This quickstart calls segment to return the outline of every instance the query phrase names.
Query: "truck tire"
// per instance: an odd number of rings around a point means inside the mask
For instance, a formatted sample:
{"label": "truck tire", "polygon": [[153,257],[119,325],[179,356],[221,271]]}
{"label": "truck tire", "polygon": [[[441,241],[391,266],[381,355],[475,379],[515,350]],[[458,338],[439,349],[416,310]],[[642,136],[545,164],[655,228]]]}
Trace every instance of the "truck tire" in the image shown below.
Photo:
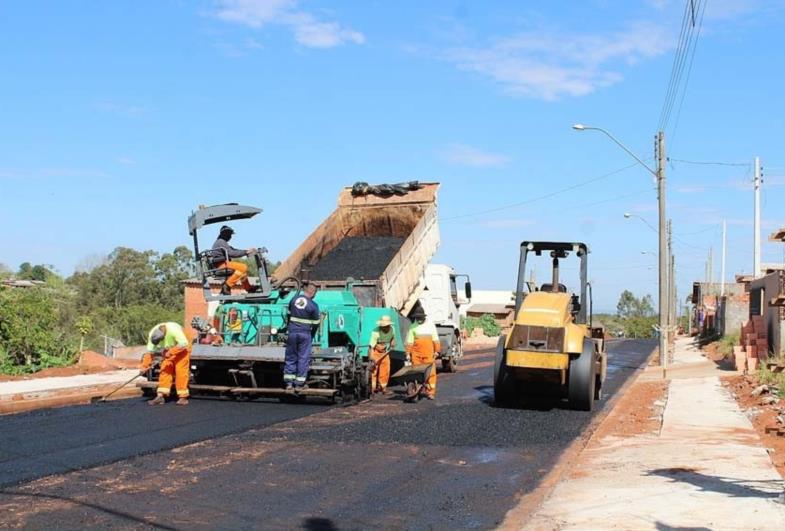
{"label": "truck tire", "polygon": [[505,340],[504,335],[498,340],[494,369],[494,404],[498,407],[505,407],[510,405],[514,399],[514,394],[513,379],[509,374],[506,366],[504,346]]}
{"label": "truck tire", "polygon": [[447,358],[442,358],[442,372],[449,373],[456,372],[456,363],[457,363],[455,359],[451,357]]}
{"label": "truck tire", "polygon": [[568,398],[570,408],[576,410],[591,411],[595,397],[596,372],[595,367],[595,355],[593,343],[587,339],[584,339],[583,350],[581,354],[576,358],[571,360],[569,366]]}

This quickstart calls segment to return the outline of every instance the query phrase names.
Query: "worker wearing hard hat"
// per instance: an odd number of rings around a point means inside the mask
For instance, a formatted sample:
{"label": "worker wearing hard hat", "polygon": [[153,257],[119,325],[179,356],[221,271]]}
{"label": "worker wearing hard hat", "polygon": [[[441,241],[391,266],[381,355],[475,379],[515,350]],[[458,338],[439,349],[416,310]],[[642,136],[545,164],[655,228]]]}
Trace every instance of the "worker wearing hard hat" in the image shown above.
{"label": "worker wearing hard hat", "polygon": [[151,405],[163,405],[170,394],[173,380],[178,398],[177,405],[187,405],[189,396],[190,344],[181,326],[173,322],[167,322],[156,325],[148,334],[147,352],[143,355],[140,373],[144,374],[150,369],[156,357],[161,357],[157,396],[147,403]]}
{"label": "worker wearing hard hat", "polygon": [[302,291],[297,293],[290,302],[288,307],[289,315],[287,329],[287,338],[283,379],[287,392],[295,392],[307,389],[307,378],[310,362],[313,337],[320,326],[320,310],[314,299],[317,289],[316,284],[310,283],[304,286]]}
{"label": "worker wearing hard hat", "polygon": [[390,376],[390,368],[391,364],[389,356],[395,344],[395,333],[392,325],[393,323],[390,315],[385,315],[376,323],[377,327],[372,331],[369,342],[369,356],[372,362],[373,368],[371,372],[371,391],[386,394],[388,393],[387,388]]}
{"label": "worker wearing hard hat", "polygon": [[256,252],[255,248],[244,250],[234,248],[229,243],[235,231],[230,227],[225,225],[220,228],[218,237],[212,246],[211,259],[212,265],[217,269],[227,269],[232,270],[232,274],[228,277],[222,287],[221,293],[225,295],[231,294],[231,289],[240,283],[247,292],[255,291],[255,286],[251,285],[248,279],[248,266],[242,262],[231,260],[233,258],[239,258],[250,255]]}
{"label": "worker wearing hard hat", "polygon": [[410,316],[413,321],[406,338],[405,346],[408,360],[414,365],[432,364],[430,373],[424,385],[427,399],[435,399],[437,377],[436,373],[435,356],[441,349],[439,337],[435,325],[428,321],[423,308],[417,307]]}

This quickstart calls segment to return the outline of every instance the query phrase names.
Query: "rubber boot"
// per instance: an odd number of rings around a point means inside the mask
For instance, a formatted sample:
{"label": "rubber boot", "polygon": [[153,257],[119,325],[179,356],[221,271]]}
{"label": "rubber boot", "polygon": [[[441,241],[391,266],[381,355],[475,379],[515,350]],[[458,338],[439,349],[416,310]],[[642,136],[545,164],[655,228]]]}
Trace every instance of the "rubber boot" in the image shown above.
{"label": "rubber boot", "polygon": [[184,397],[183,398],[179,398],[176,403],[178,405],[188,405],[189,403],[189,402],[188,398]]}

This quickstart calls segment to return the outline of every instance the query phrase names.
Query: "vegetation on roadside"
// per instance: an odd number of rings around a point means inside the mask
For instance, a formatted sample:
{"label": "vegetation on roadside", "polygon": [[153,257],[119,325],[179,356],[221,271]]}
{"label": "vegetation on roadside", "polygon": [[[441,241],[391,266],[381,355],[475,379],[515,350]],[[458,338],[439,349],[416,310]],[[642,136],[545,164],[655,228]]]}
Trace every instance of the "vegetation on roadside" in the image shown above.
{"label": "vegetation on roadside", "polygon": [[733,355],[733,347],[739,345],[740,337],[738,333],[728,334],[719,339],[717,343],[717,352],[721,353],[725,359],[732,359]]}
{"label": "vegetation on roadside", "polygon": [[760,383],[763,384],[777,386],[779,394],[785,394],[785,372],[772,372],[764,363],[758,370],[757,376]]}
{"label": "vegetation on roadside", "polygon": [[604,326],[607,332],[615,337],[642,338],[652,338],[656,336],[655,326],[657,321],[651,296],[647,295],[640,298],[636,297],[632,292],[625,290],[621,295],[617,305],[617,314],[594,314],[595,324]]}
{"label": "vegetation on roadside", "polygon": [[35,287],[0,287],[0,373],[9,374],[31,373],[45,368],[69,365],[74,362],[81,347],[102,351],[105,337],[116,339],[130,345],[143,343],[150,328],[161,321],[182,321],[184,303],[182,281],[193,275],[193,255],[187,247],[180,246],[170,253],[159,253],[120,247],[105,257],[93,257],[80,265],[80,270],[66,279],[58,275],[50,265],[23,263],[13,275],[4,268],[6,278],[41,281],[42,285]]}
{"label": "vegetation on roadside", "polygon": [[465,316],[461,318],[461,328],[466,331],[467,335],[471,336],[472,331],[476,328],[481,328],[486,336],[493,337],[500,335],[501,329],[492,314],[485,314],[479,317],[475,317]]}

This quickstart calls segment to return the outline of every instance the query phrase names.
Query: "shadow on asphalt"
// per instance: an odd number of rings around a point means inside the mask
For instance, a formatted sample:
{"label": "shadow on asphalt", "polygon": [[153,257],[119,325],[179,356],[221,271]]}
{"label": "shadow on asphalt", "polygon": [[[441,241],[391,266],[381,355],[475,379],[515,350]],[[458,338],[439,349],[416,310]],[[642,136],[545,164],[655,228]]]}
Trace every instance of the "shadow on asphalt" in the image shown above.
{"label": "shadow on asphalt", "polygon": [[309,531],[338,531],[339,529],[332,520],[327,518],[311,517],[304,520],[302,524],[302,529]]}
{"label": "shadow on asphalt", "polygon": [[510,409],[540,411],[550,411],[556,409],[570,410],[569,403],[562,397],[558,396],[548,395],[548,391],[543,389],[527,394],[522,392],[510,405],[497,405],[494,400],[494,390],[492,385],[484,385],[473,388],[478,392],[478,400],[483,403],[491,407],[499,409]]}
{"label": "shadow on asphalt", "polygon": [[150,528],[171,531],[177,531],[177,528],[155,523],[145,519],[126,512],[114,509],[98,504],[65,496],[43,493],[24,492],[12,490],[0,490],[0,495],[37,499],[49,499],[53,500],[64,501],[74,505],[92,509],[113,517],[130,522],[143,525]]}

